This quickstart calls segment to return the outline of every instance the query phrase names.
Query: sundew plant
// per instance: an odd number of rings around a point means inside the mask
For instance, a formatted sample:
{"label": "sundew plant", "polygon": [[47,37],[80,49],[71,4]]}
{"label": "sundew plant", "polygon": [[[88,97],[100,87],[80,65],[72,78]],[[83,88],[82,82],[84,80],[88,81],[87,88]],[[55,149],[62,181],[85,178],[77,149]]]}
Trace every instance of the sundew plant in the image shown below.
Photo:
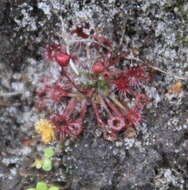
{"label": "sundew plant", "polygon": [[[138,49],[132,49],[129,51],[124,51],[113,47],[113,42],[103,35],[94,32],[90,35],[83,30],[90,28],[86,23],[81,26],[77,26],[73,31],[63,31],[62,38],[59,43],[48,43],[45,49],[45,55],[46,61],[59,66],[59,79],[55,82],[50,82],[50,78],[41,80],[41,86],[37,90],[37,105],[39,109],[45,111],[50,101],[51,106],[59,107],[57,111],[51,112],[46,119],[53,128],[57,137],[62,140],[78,136],[83,132],[85,119],[90,116],[87,112],[94,114],[96,119],[96,123],[102,132],[104,139],[111,141],[116,141],[117,139],[127,137],[127,131],[136,129],[136,128],[142,120],[142,113],[145,106],[149,101],[144,91],[143,84],[148,82],[150,78],[147,65],[139,61],[138,55],[139,53]],[[52,138],[45,138],[44,131],[43,138],[47,144]],[[133,62],[136,64],[131,64]]]}

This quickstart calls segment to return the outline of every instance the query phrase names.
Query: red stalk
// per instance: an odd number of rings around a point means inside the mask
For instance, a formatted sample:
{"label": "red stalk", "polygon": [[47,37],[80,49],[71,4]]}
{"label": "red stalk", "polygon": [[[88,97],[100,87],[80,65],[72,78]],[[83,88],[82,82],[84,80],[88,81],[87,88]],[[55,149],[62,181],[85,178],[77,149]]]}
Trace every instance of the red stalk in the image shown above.
{"label": "red stalk", "polygon": [[108,107],[103,99],[103,97],[101,96],[99,96],[101,103],[101,104],[104,108],[110,117],[112,117],[112,114]]}
{"label": "red stalk", "polygon": [[121,112],[117,109],[115,105],[106,98],[105,97],[105,101],[106,101],[108,105],[115,114],[117,116],[122,117],[122,116]]}
{"label": "red stalk", "polygon": [[99,111],[97,105],[97,104],[92,101],[92,105],[94,112],[95,113],[98,124],[101,128],[104,128],[105,124],[104,123],[100,117]]}
{"label": "red stalk", "polygon": [[77,103],[77,102],[76,98],[71,98],[71,99],[66,107],[63,112],[63,114],[65,118],[69,118],[71,114],[75,111],[75,107]]}

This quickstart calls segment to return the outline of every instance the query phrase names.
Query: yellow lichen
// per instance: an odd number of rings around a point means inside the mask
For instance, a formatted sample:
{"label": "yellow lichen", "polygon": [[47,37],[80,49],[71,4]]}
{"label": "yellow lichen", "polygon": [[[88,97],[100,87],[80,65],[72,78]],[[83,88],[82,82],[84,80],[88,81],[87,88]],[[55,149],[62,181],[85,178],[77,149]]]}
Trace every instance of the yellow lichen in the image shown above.
{"label": "yellow lichen", "polygon": [[41,139],[43,143],[47,144],[55,139],[54,129],[52,124],[46,119],[40,119],[40,120],[36,122],[35,127],[36,132],[41,136]]}
{"label": "yellow lichen", "polygon": [[182,83],[180,81],[170,87],[169,90],[170,94],[171,93],[179,94],[181,92],[182,88]]}

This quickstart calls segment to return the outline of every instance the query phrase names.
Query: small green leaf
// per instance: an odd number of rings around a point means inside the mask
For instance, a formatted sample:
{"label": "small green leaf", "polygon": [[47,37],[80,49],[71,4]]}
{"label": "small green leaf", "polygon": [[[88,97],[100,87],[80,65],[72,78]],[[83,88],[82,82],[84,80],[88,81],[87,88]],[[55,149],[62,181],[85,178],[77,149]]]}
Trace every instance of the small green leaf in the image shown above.
{"label": "small green leaf", "polygon": [[32,165],[32,166],[38,168],[36,169],[40,169],[42,166],[42,160],[36,159]]}
{"label": "small green leaf", "polygon": [[36,190],[48,190],[48,187],[46,183],[42,182],[38,182],[36,186]]}
{"label": "small green leaf", "polygon": [[55,186],[51,186],[48,190],[59,190],[59,187]]}
{"label": "small green leaf", "polygon": [[34,188],[28,188],[25,190],[37,190]]}
{"label": "small green leaf", "polygon": [[48,158],[44,158],[43,160],[42,169],[45,171],[50,171],[52,168],[52,161]]}
{"label": "small green leaf", "polygon": [[42,151],[44,151],[44,156],[48,158],[52,157],[53,155],[54,157],[54,150],[50,147],[48,148],[46,148]]}

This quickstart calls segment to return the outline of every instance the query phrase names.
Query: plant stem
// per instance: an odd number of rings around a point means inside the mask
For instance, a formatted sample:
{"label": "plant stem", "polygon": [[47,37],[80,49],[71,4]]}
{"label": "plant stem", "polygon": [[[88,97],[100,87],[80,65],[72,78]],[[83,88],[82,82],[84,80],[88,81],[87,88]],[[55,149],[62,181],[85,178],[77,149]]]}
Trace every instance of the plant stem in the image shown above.
{"label": "plant stem", "polygon": [[64,74],[64,75],[69,81],[73,86],[76,90],[77,89],[82,95],[82,93],[79,88],[70,78],[64,70],[62,70],[61,73]]}
{"label": "plant stem", "polygon": [[99,111],[96,103],[92,101],[92,105],[94,112],[95,113],[98,124],[101,128],[104,128],[104,123],[100,117]]}
{"label": "plant stem", "polygon": [[101,104],[104,108],[110,117],[112,117],[112,114],[109,109],[105,101],[104,101],[102,96],[99,96]]}
{"label": "plant stem", "polygon": [[109,96],[112,101],[119,107],[124,110],[125,109],[124,106],[113,96],[111,95]]}
{"label": "plant stem", "polygon": [[117,116],[121,117],[122,115],[118,109],[117,109],[115,105],[110,102],[106,97],[105,100],[106,101],[108,105],[111,109]]}
{"label": "plant stem", "polygon": [[69,102],[65,109],[63,113],[64,117],[65,115],[67,119],[68,118],[71,116],[72,112],[76,111],[75,110],[75,107],[77,102],[76,98],[72,98]]}

